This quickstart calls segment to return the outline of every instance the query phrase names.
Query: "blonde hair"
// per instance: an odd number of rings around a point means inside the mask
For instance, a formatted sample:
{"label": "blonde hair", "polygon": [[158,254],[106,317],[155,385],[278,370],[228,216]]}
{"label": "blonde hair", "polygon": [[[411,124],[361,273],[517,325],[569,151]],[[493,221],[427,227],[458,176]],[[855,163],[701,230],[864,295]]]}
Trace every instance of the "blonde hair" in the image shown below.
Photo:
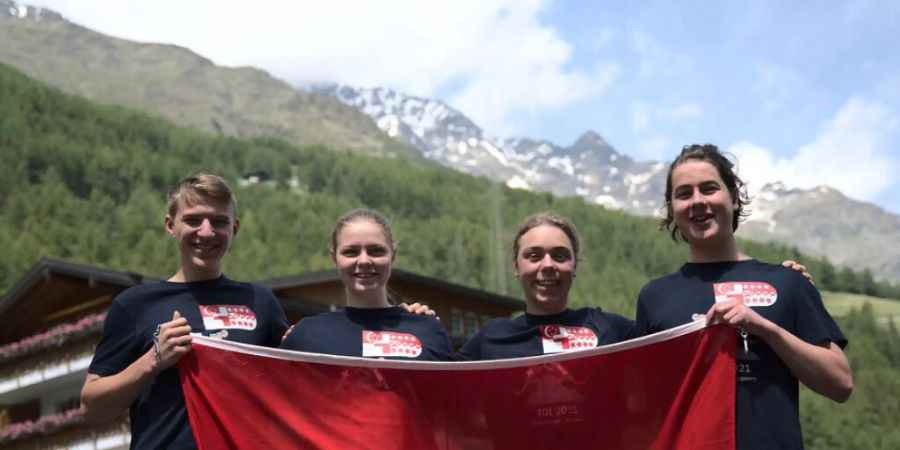
{"label": "blonde hair", "polygon": [[182,180],[174,187],[169,192],[167,198],[167,207],[169,216],[175,217],[178,211],[179,200],[184,200],[185,204],[192,206],[197,204],[208,198],[228,204],[232,206],[233,216],[237,215],[237,202],[231,190],[226,182],[222,177],[215,175],[203,173],[197,173]]}
{"label": "blonde hair", "polygon": [[387,241],[389,247],[392,252],[397,252],[389,222],[385,215],[375,210],[371,209],[360,208],[348,212],[339,217],[336,222],[332,232],[331,247],[331,252],[334,253],[337,249],[337,243],[338,235],[345,226],[356,221],[367,221],[377,224],[381,229]]}
{"label": "blonde hair", "polygon": [[512,243],[512,257],[514,262],[517,258],[520,247],[520,240],[523,235],[533,228],[543,225],[547,225],[555,227],[563,231],[570,241],[574,255],[573,256],[576,262],[578,259],[580,244],[580,239],[575,225],[568,219],[560,215],[550,212],[542,212],[526,217],[520,225]]}

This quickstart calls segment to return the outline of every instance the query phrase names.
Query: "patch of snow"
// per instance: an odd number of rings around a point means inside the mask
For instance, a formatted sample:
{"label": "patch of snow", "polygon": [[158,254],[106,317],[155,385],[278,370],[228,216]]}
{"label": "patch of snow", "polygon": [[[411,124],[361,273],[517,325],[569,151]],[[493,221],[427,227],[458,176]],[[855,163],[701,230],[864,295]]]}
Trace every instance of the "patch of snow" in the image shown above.
{"label": "patch of snow", "polygon": [[562,171],[570,176],[574,176],[574,168],[571,161],[569,157],[551,157],[548,161],[547,165],[552,168]]}
{"label": "patch of snow", "polygon": [[604,195],[599,195],[594,198],[594,203],[612,209],[621,209],[622,207],[620,203],[614,198],[610,196]]}
{"label": "patch of snow", "polygon": [[507,186],[514,189],[521,189],[530,190],[531,187],[526,180],[518,175],[516,175],[509,179],[506,183]]}
{"label": "patch of snow", "polygon": [[397,137],[399,133],[399,128],[400,122],[398,117],[393,115],[388,115],[390,116],[385,116],[377,120],[376,125],[383,131],[391,137]]}
{"label": "patch of snow", "polygon": [[505,157],[503,153],[488,141],[484,141],[482,148],[483,148],[493,157],[499,161],[504,165],[509,166],[510,164],[509,160]]}

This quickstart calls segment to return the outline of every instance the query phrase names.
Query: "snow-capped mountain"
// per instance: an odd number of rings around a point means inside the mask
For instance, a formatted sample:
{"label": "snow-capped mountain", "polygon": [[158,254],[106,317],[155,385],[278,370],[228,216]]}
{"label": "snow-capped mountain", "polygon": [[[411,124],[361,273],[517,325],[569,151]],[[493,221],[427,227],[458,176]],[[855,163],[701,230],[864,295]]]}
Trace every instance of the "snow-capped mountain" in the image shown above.
{"label": "snow-capped mountain", "polygon": [[572,146],[564,147],[550,142],[525,139],[499,139],[488,137],[481,128],[460,112],[441,102],[410,96],[388,89],[379,88],[365,89],[333,85],[313,89],[318,92],[329,94],[369,115],[387,134],[415,148],[425,157],[461,171],[502,181],[511,187],[550,192],[563,196],[581,196],[595,203],[638,214],[649,215],[657,209],[663,189],[660,173],[665,169],[663,164],[653,162],[641,163],[617,152],[598,133],[586,132]]}
{"label": "snow-capped mountain", "polygon": [[[389,135],[410,145],[427,158],[460,171],[501,181],[511,187],[550,192],[563,196],[580,196],[593,203],[639,215],[659,214],[665,187],[666,164],[658,162],[638,162],[614,149],[596,132],[587,132],[572,145],[565,147],[543,140],[491,138],[476,124],[462,113],[439,101],[420,98],[381,88],[367,89],[333,85],[313,89],[334,96],[368,115]],[[869,267],[876,276],[900,281],[900,217],[875,206],[848,198],[832,188],[820,187],[808,190],[789,189],[781,183],[765,185],[754,197],[750,207],[752,213],[738,231],[739,236],[759,240],[773,240],[783,242],[815,255],[828,257],[832,262],[858,269]]]}
{"label": "snow-capped mountain", "polygon": [[11,18],[24,19],[36,21],[60,21],[64,20],[60,14],[54,11],[45,8],[18,4],[10,0],[0,0],[0,19],[5,18]]}
{"label": "snow-capped mountain", "polygon": [[816,255],[827,256],[832,262],[856,269],[869,268],[876,276],[896,281],[900,280],[900,217],[874,205],[848,198],[833,188],[822,186],[807,190],[791,189],[780,183],[765,185],[754,197],[750,206],[751,214],[738,231],[739,236],[761,240],[771,240],[784,242]]}

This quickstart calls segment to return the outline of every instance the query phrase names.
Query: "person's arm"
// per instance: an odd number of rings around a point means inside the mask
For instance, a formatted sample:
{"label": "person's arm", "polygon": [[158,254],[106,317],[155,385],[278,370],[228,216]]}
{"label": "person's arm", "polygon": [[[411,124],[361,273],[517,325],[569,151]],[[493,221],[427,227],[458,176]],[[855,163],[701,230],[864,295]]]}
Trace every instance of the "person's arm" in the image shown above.
{"label": "person's arm", "polygon": [[[285,313],[278,299],[270,289],[266,288],[261,291],[259,304],[264,305],[260,310],[255,312],[258,316],[263,315],[259,319],[269,323],[269,331],[263,342],[256,343],[259,345],[276,348],[285,340],[292,331],[293,327],[288,321]],[[257,285],[256,290],[262,287]]]}
{"label": "person's arm", "polygon": [[617,322],[617,337],[619,342],[629,340],[637,337],[636,326],[636,321],[620,316]]}
{"label": "person's arm", "polygon": [[158,340],[158,355],[153,347],[123,370],[113,375],[103,376],[88,372],[81,394],[81,405],[88,423],[94,424],[113,419],[121,415],[135,400],[150,380],[163,370],[175,365],[191,348],[191,329],[186,320],[176,310],[172,320],[160,325]]}
{"label": "person's arm", "polygon": [[762,317],[740,300],[732,300],[714,304],[707,314],[707,323],[722,323],[735,328],[742,328],[764,340],[777,354],[800,381],[812,390],[837,402],[844,402],[850,397],[853,387],[852,376],[848,360],[839,346],[834,342],[827,340],[814,344],[804,341],[776,324]]}
{"label": "person's arm", "polygon": [[454,353],[451,357],[453,360],[460,361],[477,361],[482,359],[481,354],[481,349],[485,325],[484,326],[462,346],[459,351]]}

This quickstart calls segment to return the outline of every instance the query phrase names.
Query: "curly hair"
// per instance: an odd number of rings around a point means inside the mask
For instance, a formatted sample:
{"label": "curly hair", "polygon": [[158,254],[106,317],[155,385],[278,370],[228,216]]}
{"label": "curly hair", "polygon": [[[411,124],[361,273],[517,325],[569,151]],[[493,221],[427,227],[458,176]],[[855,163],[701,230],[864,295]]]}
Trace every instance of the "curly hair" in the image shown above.
{"label": "curly hair", "polygon": [[672,202],[673,189],[672,176],[674,169],[681,164],[691,160],[707,162],[714,167],[725,184],[732,199],[736,201],[737,206],[732,219],[732,230],[736,231],[741,220],[750,214],[745,208],[751,201],[744,182],[736,173],[734,163],[713,144],[695,144],[683,147],[678,157],[670,164],[667,175],[666,188],[663,208],[665,216],[660,223],[660,229],[664,228],[669,231],[673,240],[677,242],[679,236],[686,242],[686,238],[679,232],[678,227],[675,223]]}

